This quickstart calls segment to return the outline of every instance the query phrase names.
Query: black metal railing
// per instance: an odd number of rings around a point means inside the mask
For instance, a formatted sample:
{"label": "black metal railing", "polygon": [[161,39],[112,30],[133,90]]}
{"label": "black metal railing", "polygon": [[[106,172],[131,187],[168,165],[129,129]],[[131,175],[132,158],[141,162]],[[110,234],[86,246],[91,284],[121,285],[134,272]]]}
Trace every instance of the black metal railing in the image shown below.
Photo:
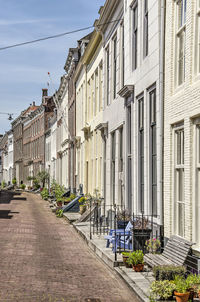
{"label": "black metal railing", "polygon": [[[157,218],[160,218],[153,215],[145,215],[144,213],[138,214],[134,213],[130,213],[125,207],[114,205],[107,206],[103,204],[98,199],[94,199],[90,198],[90,209],[94,208],[93,212],[90,216],[90,240],[95,234],[100,235],[107,235],[105,240],[110,240],[110,244],[106,245],[112,245],[112,249],[115,254],[115,260],[117,260],[117,254],[127,250],[134,251],[139,249],[143,251],[143,253],[147,253],[147,247],[145,243],[150,239],[159,239],[162,247],[162,240],[163,242],[161,227],[156,223]],[[132,226],[128,228],[127,226],[130,221]]]}

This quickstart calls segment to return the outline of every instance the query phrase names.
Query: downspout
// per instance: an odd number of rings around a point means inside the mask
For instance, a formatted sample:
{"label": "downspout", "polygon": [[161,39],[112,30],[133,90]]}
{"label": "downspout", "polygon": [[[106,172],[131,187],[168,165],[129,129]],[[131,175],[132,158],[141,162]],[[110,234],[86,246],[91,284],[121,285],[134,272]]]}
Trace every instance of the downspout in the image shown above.
{"label": "downspout", "polygon": [[160,177],[161,175],[160,184],[160,201],[161,199],[160,206],[160,220],[161,232],[161,236],[164,236],[164,204],[163,206],[164,201],[163,184],[164,184],[163,180],[164,176],[164,80],[165,58],[165,16],[166,0],[161,0],[160,15],[160,62],[159,66],[160,90],[160,139],[161,143],[160,146],[160,157],[161,161],[160,168]]}

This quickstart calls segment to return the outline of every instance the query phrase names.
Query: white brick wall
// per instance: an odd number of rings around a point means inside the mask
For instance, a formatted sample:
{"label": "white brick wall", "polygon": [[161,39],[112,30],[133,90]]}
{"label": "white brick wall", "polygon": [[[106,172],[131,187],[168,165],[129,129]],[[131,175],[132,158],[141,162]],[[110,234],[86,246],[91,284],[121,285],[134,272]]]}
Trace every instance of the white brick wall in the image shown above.
{"label": "white brick wall", "polygon": [[195,202],[195,195],[194,158],[193,153],[195,144],[193,134],[193,118],[200,115],[200,108],[199,104],[200,96],[200,77],[194,73],[195,61],[194,51],[195,43],[195,14],[196,10],[195,5],[196,1],[190,0],[187,1],[186,35],[185,54],[185,82],[180,86],[176,88],[175,81],[175,64],[176,60],[175,53],[175,31],[174,27],[175,2],[170,0],[166,0],[166,34],[165,41],[166,45],[165,60],[165,93],[164,110],[165,114],[164,123],[164,210],[165,232],[165,236],[168,237],[174,233],[174,222],[175,218],[173,217],[174,209],[174,170],[173,166],[174,150],[173,135],[172,126],[182,121],[184,124],[184,138],[185,143],[184,148],[184,190],[185,212],[185,238],[189,240],[194,240],[194,229],[192,229],[192,222],[194,218],[193,205]]}

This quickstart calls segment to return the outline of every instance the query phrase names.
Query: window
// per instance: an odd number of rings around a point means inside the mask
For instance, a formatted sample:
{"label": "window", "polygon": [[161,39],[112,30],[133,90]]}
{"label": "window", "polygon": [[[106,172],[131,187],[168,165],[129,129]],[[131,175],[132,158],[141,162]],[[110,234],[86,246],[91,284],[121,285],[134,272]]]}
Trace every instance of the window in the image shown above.
{"label": "window", "polygon": [[116,134],[114,131],[111,135],[111,149],[112,147],[111,152],[112,152],[111,157],[111,193],[113,204],[115,203],[115,164],[116,148]]}
{"label": "window", "polygon": [[102,62],[99,67],[99,113],[102,109],[102,90],[103,84],[102,69]]}
{"label": "window", "polygon": [[138,23],[138,9],[137,0],[134,5],[132,10],[133,20],[132,38],[133,55],[132,56],[132,65],[134,71],[137,67],[137,39]]}
{"label": "window", "polygon": [[151,206],[152,214],[156,216],[157,214],[157,151],[156,146],[157,148],[156,125],[156,89],[155,89],[149,92],[149,94],[150,108],[149,106],[150,112],[150,177],[151,197]]}
{"label": "window", "polygon": [[180,128],[176,130],[175,131],[175,178],[174,176],[175,182],[175,221],[175,230],[176,234],[182,237],[184,237],[185,232],[184,228],[185,224],[185,214],[184,193],[184,128]]}
{"label": "window", "polygon": [[113,97],[115,100],[116,96],[116,90],[117,74],[117,37],[115,37],[113,41]]}
{"label": "window", "polygon": [[195,58],[196,56],[195,65],[195,71],[196,73],[200,73],[200,1],[197,1],[197,7],[196,24],[196,47],[195,51],[196,53]]}
{"label": "window", "polygon": [[194,223],[194,232],[193,230],[194,237],[193,239],[197,245],[197,247],[200,247],[200,237],[199,233],[200,225],[200,118],[199,120],[198,118],[197,123],[195,126],[196,138],[194,141],[194,147],[196,155],[195,158],[195,170],[196,168],[195,175],[195,199],[193,211]]}
{"label": "window", "polygon": [[98,109],[99,93],[99,82],[98,67],[97,70],[95,72],[95,117],[97,114]]}
{"label": "window", "polygon": [[144,34],[143,39],[143,55],[145,58],[148,54],[148,0],[144,0],[144,27],[143,36]]}
{"label": "window", "polygon": [[177,11],[176,15],[177,21],[176,31],[177,49],[177,85],[181,85],[184,82],[185,78],[185,41],[186,21],[186,0],[179,0],[176,5],[177,7]]}
{"label": "window", "polygon": [[106,52],[106,95],[107,105],[111,104],[110,103],[109,96],[110,76],[110,69],[109,54],[109,47],[107,47]]}
{"label": "window", "polygon": [[123,204],[123,181],[122,177],[123,171],[123,128],[122,126],[119,130],[119,171],[121,174],[120,182],[119,187],[119,200],[121,200],[121,207]]}
{"label": "window", "polygon": [[142,212],[144,211],[144,101],[143,97],[138,100],[138,114],[139,118],[138,129],[139,148],[138,153],[139,157],[138,159],[139,167],[138,172],[139,170],[139,211]]}
{"label": "window", "polygon": [[122,23],[121,26],[121,87],[125,86],[124,85],[124,62],[125,64],[124,59],[124,23]]}

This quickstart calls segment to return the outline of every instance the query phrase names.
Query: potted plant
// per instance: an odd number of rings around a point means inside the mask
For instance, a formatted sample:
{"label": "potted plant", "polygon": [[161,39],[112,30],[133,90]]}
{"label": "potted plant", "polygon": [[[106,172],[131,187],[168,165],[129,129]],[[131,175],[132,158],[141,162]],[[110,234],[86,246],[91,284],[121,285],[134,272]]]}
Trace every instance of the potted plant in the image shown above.
{"label": "potted plant", "polygon": [[175,286],[175,289],[174,293],[176,297],[176,301],[179,302],[187,302],[189,298],[190,293],[188,289],[188,285],[187,280],[180,276],[175,276],[174,282]]}
{"label": "potted plant", "polygon": [[143,250],[137,250],[131,253],[130,254],[128,260],[127,259],[128,264],[132,265],[132,266],[134,270],[134,271],[139,272],[143,271],[144,267],[144,255],[142,251]]}
{"label": "potted plant", "polygon": [[190,293],[189,300],[192,300],[193,302],[193,298],[197,296],[198,294],[200,299],[200,275],[193,274],[189,274],[187,277],[186,282],[187,282],[188,290]]}
{"label": "potted plant", "polygon": [[165,281],[154,281],[151,283],[150,290],[150,300],[170,300],[173,296],[173,292],[175,288],[175,284],[172,282],[168,280],[163,280]]}
{"label": "potted plant", "polygon": [[122,256],[124,265],[128,268],[131,268],[132,266],[132,264],[130,264],[127,262],[129,258],[130,254],[130,252],[122,252]]}
{"label": "potted plant", "polygon": [[86,197],[81,197],[79,200],[79,204],[80,214],[82,215],[86,210],[86,206],[85,201],[86,203]]}

